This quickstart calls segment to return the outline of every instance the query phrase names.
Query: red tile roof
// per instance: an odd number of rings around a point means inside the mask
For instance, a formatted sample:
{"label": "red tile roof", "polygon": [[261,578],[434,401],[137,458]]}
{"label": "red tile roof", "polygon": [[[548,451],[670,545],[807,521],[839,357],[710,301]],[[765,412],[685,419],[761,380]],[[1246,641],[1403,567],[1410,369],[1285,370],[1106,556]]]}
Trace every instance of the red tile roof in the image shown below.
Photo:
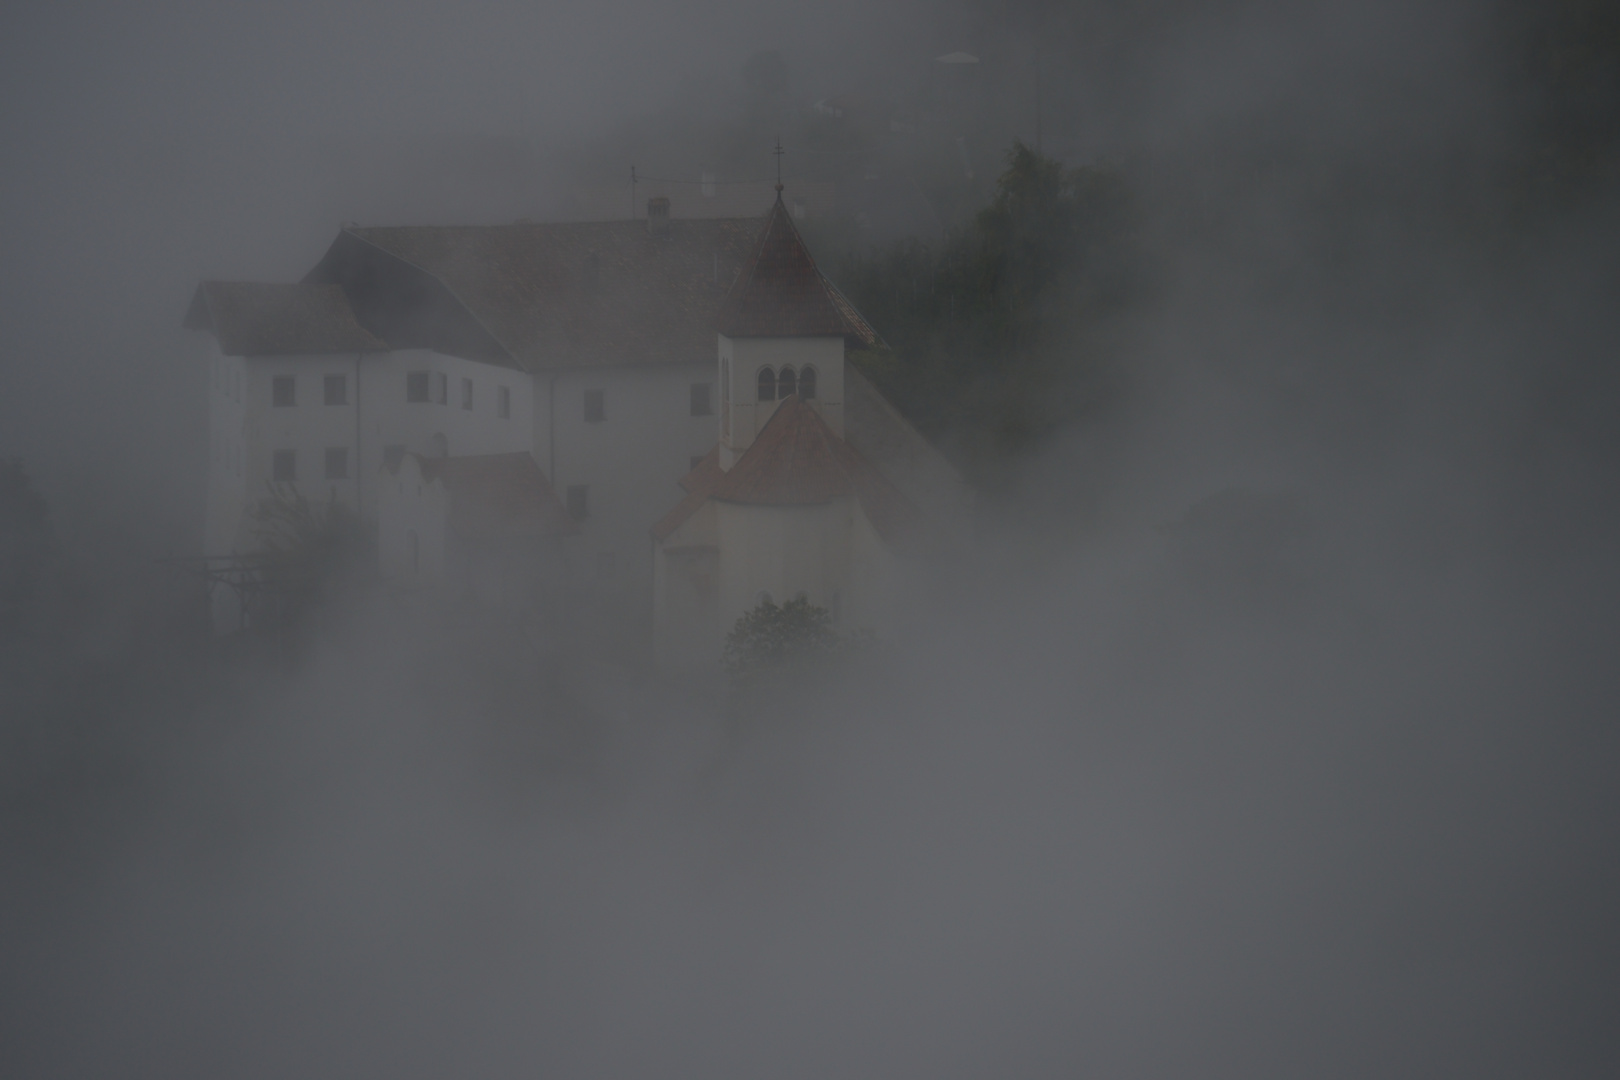
{"label": "red tile roof", "polygon": [[773,337],[842,336],[866,345],[877,344],[877,335],[815,265],[779,194],[759,235],[754,248],[722,306],[718,329],[729,337]]}
{"label": "red tile roof", "polygon": [[926,519],[914,505],[845,441],[837,436],[814,409],[795,395],[782,401],[753,443],[728,473],[719,469],[716,449],[681,481],[690,494],[653,528],[653,536],[660,541],[668,537],[709,499],[756,505],[820,505],[842,495],[853,495],[886,544],[901,554],[920,555],[932,548],[925,531]]}
{"label": "red tile roof", "polygon": [[579,528],[555,494],[542,471],[528,451],[512,453],[444,458],[418,458],[424,480],[441,480],[450,496],[449,527],[453,535],[465,540],[486,540],[516,536],[549,537],[576,534]]}
{"label": "red tile roof", "polygon": [[725,475],[718,465],[718,443],[689,473],[678,481],[679,485],[689,493],[683,499],[652,527],[651,534],[658,541],[664,541],[686,522],[711,496]]}

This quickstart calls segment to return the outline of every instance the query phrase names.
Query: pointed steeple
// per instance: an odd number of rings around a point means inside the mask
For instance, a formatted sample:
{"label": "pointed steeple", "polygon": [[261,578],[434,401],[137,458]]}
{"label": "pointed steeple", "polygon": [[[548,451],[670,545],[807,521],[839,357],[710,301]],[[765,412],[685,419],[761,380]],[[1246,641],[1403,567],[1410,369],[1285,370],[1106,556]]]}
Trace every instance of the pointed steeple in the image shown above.
{"label": "pointed steeple", "polygon": [[752,254],[745,264],[722,309],[718,330],[729,337],[810,337],[841,336],[869,346],[878,342],[875,332],[817,268],[785,207],[779,184],[776,199],[768,215]]}

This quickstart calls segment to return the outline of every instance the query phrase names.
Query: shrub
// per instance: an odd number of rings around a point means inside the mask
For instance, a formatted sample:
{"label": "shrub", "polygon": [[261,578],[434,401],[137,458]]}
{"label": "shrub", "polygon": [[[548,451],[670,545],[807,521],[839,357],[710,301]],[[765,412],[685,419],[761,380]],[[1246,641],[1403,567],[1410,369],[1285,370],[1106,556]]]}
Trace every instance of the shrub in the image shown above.
{"label": "shrub", "polygon": [[781,670],[800,662],[830,655],[842,645],[844,639],[831,627],[831,613],[800,596],[778,605],[768,598],[741,616],[726,638],[723,657],[726,668],[735,677],[743,678],[764,670]]}

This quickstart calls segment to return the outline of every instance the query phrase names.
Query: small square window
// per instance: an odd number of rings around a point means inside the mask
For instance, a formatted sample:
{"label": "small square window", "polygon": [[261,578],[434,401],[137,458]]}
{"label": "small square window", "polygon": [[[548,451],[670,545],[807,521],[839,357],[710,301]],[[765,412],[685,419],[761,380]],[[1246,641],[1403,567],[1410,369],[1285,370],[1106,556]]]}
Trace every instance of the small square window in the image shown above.
{"label": "small square window", "polygon": [[498,386],[496,392],[497,418],[506,419],[510,418],[510,389],[504,386]]}
{"label": "small square window", "polygon": [[295,451],[290,450],[277,450],[273,452],[272,461],[272,481],[279,483],[291,483],[296,481],[296,458]]}
{"label": "small square window", "polygon": [[323,385],[324,395],[324,404],[329,406],[336,405],[347,405],[347,380],[345,375],[329,375],[324,377]]}
{"label": "small square window", "polygon": [[429,372],[411,372],[407,373],[406,398],[407,403],[429,403]]}
{"label": "small square window", "polygon": [[434,399],[437,404],[444,405],[448,403],[448,376],[443,373],[434,373],[435,387]]}
{"label": "small square window", "polygon": [[695,416],[707,416],[712,414],[712,383],[695,383],[690,385],[690,415]]}
{"label": "small square window", "polygon": [[473,381],[469,378],[463,378],[461,381],[461,409],[470,411],[473,407]]}
{"label": "small square window", "polygon": [[324,471],[325,479],[331,480],[348,478],[348,454],[346,448],[330,448],[325,451],[325,467]]}
{"label": "small square window", "polygon": [[588,504],[587,497],[588,489],[586,485],[569,485],[566,490],[566,499],[567,509],[571,517],[576,520],[584,520],[588,514]]}
{"label": "small square window", "polygon": [[272,404],[276,407],[290,407],[295,405],[295,377],[289,376],[273,376],[272,381]]}
{"label": "small square window", "polygon": [[584,395],[584,419],[588,422],[600,422],[605,420],[605,399],[603,390],[585,390]]}

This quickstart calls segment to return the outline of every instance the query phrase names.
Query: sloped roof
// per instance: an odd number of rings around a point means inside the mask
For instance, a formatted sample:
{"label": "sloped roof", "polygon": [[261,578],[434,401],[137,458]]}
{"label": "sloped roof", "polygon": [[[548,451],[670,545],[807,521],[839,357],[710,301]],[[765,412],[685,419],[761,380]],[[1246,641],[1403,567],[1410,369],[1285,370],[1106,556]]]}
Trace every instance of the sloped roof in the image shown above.
{"label": "sloped roof", "polygon": [[186,328],[214,331],[224,354],[237,356],[344,353],[387,350],[388,344],[361,327],[342,289],[335,284],[204,281],[198,286],[183,323]]}
{"label": "sloped roof", "polygon": [[694,515],[711,497],[716,486],[724,474],[718,465],[718,444],[695,468],[678,482],[689,493],[650,529],[652,537],[659,542],[666,540]]}
{"label": "sloped roof", "polygon": [[903,554],[921,554],[932,547],[925,530],[926,520],[909,499],[827,426],[815,409],[794,395],[781,402],[753,443],[728,472],[719,470],[717,447],[680,482],[690,494],[652,528],[653,536],[660,541],[668,537],[709,499],[756,505],[818,505],[844,495],[853,495],[886,544]]}
{"label": "sloped roof", "polygon": [[[491,226],[347,228],[307,280],[346,281],[369,251],[380,252],[431,277],[510,357],[529,371],[560,367],[714,362],[715,317],[759,230],[758,219],[671,220],[662,235],[651,235],[644,220]],[[413,347],[408,328],[382,330],[397,347]],[[357,301],[366,319],[369,301]]]}
{"label": "sloped roof", "polygon": [[730,337],[844,336],[868,345],[877,343],[877,335],[815,265],[778,192],[749,257],[727,297],[720,316],[719,330]]}
{"label": "sloped roof", "polygon": [[559,500],[533,457],[527,452],[443,458],[417,458],[424,480],[440,480],[450,497],[448,525],[452,534],[463,540],[488,540],[518,536],[548,537],[577,534],[578,526]]}
{"label": "sloped roof", "polygon": [[971,533],[975,499],[972,489],[939,450],[921,435],[851,362],[844,369],[843,437],[862,457],[905,494],[933,524],[948,533],[956,533],[956,544],[966,544]]}

